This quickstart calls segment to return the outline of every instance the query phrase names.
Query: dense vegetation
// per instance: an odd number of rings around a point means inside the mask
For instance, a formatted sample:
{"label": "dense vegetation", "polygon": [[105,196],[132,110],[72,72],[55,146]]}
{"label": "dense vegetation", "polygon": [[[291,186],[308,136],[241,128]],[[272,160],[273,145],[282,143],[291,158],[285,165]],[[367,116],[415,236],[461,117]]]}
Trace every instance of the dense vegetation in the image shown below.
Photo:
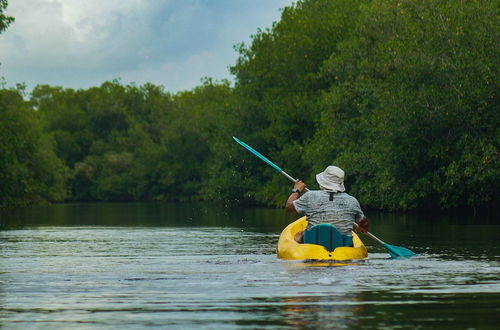
{"label": "dense vegetation", "polygon": [[[291,185],[232,141],[231,135],[237,136],[268,156],[288,172],[313,185],[314,175],[330,164],[337,164],[346,170],[348,190],[366,206],[389,210],[438,209],[498,206],[500,182],[500,134],[498,98],[499,29],[497,1],[413,0],[305,0],[283,9],[281,20],[268,30],[256,32],[250,45],[236,45],[240,56],[232,68],[236,83],[206,81],[190,91],[173,94],[151,84],[140,86],[106,82],[98,87],[80,90],[40,85],[25,100],[22,87],[0,90],[0,206],[24,205],[42,201],[113,201],[198,199],[282,205]],[[0,10],[0,32],[10,24]]]}

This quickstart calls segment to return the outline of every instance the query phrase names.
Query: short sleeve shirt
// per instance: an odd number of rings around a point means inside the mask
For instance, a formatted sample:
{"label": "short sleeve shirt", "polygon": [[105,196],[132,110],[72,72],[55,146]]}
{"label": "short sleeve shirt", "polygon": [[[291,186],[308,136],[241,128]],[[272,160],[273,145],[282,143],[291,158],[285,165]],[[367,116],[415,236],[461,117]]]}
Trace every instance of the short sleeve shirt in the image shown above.
{"label": "short sleeve shirt", "polygon": [[298,199],[293,201],[296,211],[307,216],[308,224],[308,228],[314,225],[324,223],[332,224],[344,235],[351,235],[352,228],[355,221],[364,218],[364,214],[361,209],[360,205],[356,198],[344,192],[333,193],[333,200],[330,202],[330,192],[318,190],[309,191],[304,194]]}

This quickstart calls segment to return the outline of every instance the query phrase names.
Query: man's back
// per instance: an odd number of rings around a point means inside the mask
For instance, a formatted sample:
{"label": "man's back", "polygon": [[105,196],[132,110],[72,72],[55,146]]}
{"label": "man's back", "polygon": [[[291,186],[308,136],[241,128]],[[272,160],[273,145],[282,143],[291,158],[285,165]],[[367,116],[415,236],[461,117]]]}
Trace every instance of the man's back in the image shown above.
{"label": "man's back", "polygon": [[308,228],[316,224],[327,223],[334,225],[343,235],[351,235],[352,226],[355,221],[364,218],[360,205],[356,198],[344,192],[339,192],[333,193],[321,190],[314,190],[305,193],[298,199],[293,201],[296,211],[300,213],[304,213],[307,217],[308,223]]}

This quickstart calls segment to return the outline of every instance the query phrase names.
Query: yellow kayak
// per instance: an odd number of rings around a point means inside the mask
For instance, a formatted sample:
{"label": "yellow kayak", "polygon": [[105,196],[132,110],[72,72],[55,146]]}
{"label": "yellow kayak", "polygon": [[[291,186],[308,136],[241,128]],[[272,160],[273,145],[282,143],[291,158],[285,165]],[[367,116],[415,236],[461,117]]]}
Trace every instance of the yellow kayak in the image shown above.
{"label": "yellow kayak", "polygon": [[294,235],[298,232],[306,229],[308,223],[306,217],[302,217],[289,225],[283,230],[278,241],[277,254],[278,258],[288,260],[334,260],[338,261],[358,259],[365,259],[368,255],[367,249],[356,233],[352,232],[353,240],[353,247],[337,247],[334,251],[330,252],[321,245],[311,244],[305,244],[297,243],[294,239]]}

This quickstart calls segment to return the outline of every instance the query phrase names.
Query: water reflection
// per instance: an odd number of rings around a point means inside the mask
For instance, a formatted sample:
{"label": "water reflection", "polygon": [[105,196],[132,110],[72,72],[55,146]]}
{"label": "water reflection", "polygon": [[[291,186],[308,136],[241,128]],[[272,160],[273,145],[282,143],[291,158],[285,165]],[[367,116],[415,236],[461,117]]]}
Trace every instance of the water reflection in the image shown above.
{"label": "water reflection", "polygon": [[93,203],[67,204],[59,204],[9,210],[0,210],[0,229],[40,226],[143,226],[147,227],[156,226],[162,227],[167,226],[185,227],[200,226],[219,226],[262,229],[266,231],[273,230],[280,230],[295,218],[279,209],[248,207],[220,207],[206,203],[197,202],[197,203]]}

